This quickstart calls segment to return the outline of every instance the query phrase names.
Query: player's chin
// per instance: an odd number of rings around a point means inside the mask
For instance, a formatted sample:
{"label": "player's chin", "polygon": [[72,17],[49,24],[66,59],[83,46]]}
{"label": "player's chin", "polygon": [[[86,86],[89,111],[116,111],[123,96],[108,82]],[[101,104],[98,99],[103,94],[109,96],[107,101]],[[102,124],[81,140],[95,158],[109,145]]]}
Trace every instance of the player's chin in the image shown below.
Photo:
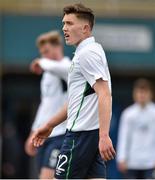
{"label": "player's chin", "polygon": [[66,44],[68,45],[72,45],[74,44],[70,41],[67,41],[66,39]]}

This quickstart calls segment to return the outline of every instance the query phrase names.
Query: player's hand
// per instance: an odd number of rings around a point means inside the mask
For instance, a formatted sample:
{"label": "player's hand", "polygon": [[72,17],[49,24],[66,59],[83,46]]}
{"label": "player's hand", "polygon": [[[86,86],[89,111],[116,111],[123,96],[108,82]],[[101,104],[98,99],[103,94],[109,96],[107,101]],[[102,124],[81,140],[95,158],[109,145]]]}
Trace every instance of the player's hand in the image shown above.
{"label": "player's hand", "polygon": [[32,134],[30,134],[30,135],[27,139],[25,143],[25,151],[27,155],[31,156],[35,156],[37,152],[37,149],[34,147],[32,141],[31,143],[31,138]]}
{"label": "player's hand", "polygon": [[30,66],[30,71],[38,75],[42,74],[43,71],[39,64],[39,60],[40,61],[37,57],[37,59],[33,60]]}
{"label": "player's hand", "polygon": [[125,161],[120,162],[118,164],[118,168],[121,173],[126,173],[127,169],[127,165]]}
{"label": "player's hand", "polygon": [[34,147],[38,147],[42,145],[43,145],[43,144],[47,138],[48,138],[51,133],[53,129],[54,128],[49,127],[47,124],[42,127],[36,130],[33,134],[31,138],[31,142],[33,143]]}
{"label": "player's hand", "polygon": [[113,159],[114,159],[114,158],[116,154],[116,153],[113,147],[112,142],[109,136],[108,135],[104,135],[106,136],[100,137],[99,142],[99,150],[102,158],[106,161]]}

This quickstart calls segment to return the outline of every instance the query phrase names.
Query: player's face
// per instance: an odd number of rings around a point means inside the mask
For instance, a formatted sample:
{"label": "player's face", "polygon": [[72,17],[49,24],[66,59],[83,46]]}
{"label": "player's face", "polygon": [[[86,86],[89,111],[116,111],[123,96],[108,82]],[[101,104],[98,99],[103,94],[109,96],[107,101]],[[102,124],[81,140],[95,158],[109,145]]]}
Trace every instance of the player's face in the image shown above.
{"label": "player's face", "polygon": [[59,60],[62,53],[62,47],[60,46],[56,46],[49,44],[51,43],[47,43],[45,44],[39,48],[39,49],[41,56],[46,58],[55,60]]}
{"label": "player's face", "polygon": [[77,18],[75,14],[67,14],[65,15],[64,16],[62,21],[63,23],[63,30],[66,43],[66,44],[71,45],[77,45],[84,39],[85,27],[88,23],[83,20],[82,20],[78,18]]}
{"label": "player's face", "polygon": [[152,94],[150,90],[142,89],[135,89],[134,92],[133,96],[134,94],[134,100],[138,103],[142,105],[144,105],[150,101],[151,101],[152,97]]}

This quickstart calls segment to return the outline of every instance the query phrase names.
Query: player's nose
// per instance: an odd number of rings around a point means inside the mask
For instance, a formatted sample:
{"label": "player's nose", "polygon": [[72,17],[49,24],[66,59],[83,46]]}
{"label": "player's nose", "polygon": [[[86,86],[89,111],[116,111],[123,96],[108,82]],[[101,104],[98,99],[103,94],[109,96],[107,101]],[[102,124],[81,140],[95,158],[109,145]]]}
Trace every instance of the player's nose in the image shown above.
{"label": "player's nose", "polygon": [[63,29],[62,27],[63,32],[67,31],[67,29],[66,25],[63,25]]}

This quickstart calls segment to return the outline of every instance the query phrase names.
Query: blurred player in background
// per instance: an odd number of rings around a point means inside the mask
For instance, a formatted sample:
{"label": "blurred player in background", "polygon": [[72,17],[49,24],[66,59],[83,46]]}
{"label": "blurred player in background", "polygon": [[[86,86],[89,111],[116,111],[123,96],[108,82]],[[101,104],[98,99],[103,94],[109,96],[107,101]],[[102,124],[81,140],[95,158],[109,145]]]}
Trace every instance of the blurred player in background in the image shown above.
{"label": "blurred player in background", "polygon": [[76,5],[71,5],[64,8],[63,24],[64,23],[63,29],[66,42],[69,45],[76,45],[76,50],[69,73],[68,85],[69,89],[69,93],[68,106],[64,106],[62,110],[45,125],[37,130],[32,138],[35,146],[40,146],[48,136],[55,126],[56,126],[62,122],[67,118],[67,131],[64,142],[62,146],[56,168],[55,179],[67,179],[104,178],[106,177],[104,158],[105,161],[112,159],[114,157],[115,153],[109,134],[110,121],[111,117],[111,82],[110,75],[105,54],[101,45],[95,42],[95,40],[92,36],[92,31],[94,23],[94,15],[92,10],[80,4],[74,4]]}
{"label": "blurred player in background", "polygon": [[29,136],[25,145],[25,149],[28,155],[33,156],[37,154],[38,164],[39,162],[40,178],[45,179],[52,178],[54,174],[54,171],[58,154],[63,141],[66,128],[66,124],[65,122],[56,127],[52,132],[49,139],[45,143],[44,145],[37,150],[30,141],[30,137],[37,128],[41,126],[51,117],[58,112],[59,108],[64,105],[66,94],[63,92],[62,81],[61,79],[67,80],[68,70],[70,65],[70,61],[68,57],[64,57],[63,52],[62,36],[56,31],[51,32],[40,35],[37,40],[37,44],[41,57],[41,58],[33,61],[31,65],[31,71],[37,74],[41,74],[43,71],[43,75],[41,81],[41,102],[38,109],[35,120],[32,126],[32,130]]}
{"label": "blurred player in background", "polygon": [[119,130],[118,144],[117,153],[117,158],[118,168],[125,176],[125,178],[136,179],[140,179],[153,178],[153,171],[155,167],[155,104],[152,102],[153,94],[151,85],[149,81],[145,79],[140,79],[135,82],[133,92],[133,98],[135,103],[123,111],[121,118],[121,122]]}

